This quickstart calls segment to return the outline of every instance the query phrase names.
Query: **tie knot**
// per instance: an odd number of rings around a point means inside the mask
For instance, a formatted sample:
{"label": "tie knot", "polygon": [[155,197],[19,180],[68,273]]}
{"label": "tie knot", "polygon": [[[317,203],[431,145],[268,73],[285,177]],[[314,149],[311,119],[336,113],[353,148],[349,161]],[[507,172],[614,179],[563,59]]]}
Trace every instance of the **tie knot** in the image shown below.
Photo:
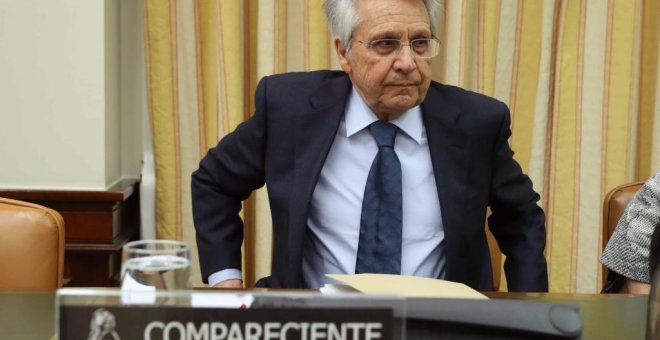
{"label": "tie knot", "polygon": [[368,127],[377,144],[379,148],[382,147],[393,147],[396,135],[398,128],[396,125],[386,122],[378,120],[373,123]]}

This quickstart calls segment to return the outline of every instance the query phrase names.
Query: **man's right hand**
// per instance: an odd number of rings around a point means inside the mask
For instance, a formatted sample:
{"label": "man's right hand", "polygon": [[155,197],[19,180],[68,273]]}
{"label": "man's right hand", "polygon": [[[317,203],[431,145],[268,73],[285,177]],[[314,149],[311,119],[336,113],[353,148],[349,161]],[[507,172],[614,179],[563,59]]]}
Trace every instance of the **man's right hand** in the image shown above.
{"label": "man's right hand", "polygon": [[236,279],[232,279],[228,280],[222,281],[211,287],[214,288],[235,289],[239,289],[243,288],[242,284],[242,280]]}

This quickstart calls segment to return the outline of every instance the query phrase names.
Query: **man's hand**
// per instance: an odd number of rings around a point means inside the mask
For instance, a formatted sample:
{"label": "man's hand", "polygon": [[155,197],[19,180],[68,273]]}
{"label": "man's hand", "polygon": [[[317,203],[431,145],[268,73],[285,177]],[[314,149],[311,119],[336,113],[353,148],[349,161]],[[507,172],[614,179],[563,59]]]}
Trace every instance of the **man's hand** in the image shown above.
{"label": "man's hand", "polygon": [[242,280],[235,279],[232,279],[228,280],[222,281],[213,286],[213,288],[237,289],[243,288],[242,284]]}

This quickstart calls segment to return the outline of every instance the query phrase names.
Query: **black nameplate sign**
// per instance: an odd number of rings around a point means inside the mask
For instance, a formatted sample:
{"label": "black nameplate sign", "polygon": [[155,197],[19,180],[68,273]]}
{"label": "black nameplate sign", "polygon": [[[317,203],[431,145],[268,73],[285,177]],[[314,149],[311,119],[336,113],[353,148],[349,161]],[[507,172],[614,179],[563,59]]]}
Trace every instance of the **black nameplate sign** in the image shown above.
{"label": "black nameplate sign", "polygon": [[146,339],[159,340],[163,339],[176,340],[276,340],[294,339],[309,340],[324,340],[393,339],[393,311],[388,309],[288,308],[228,309],[149,306],[86,306],[66,305],[59,308],[59,339]]}

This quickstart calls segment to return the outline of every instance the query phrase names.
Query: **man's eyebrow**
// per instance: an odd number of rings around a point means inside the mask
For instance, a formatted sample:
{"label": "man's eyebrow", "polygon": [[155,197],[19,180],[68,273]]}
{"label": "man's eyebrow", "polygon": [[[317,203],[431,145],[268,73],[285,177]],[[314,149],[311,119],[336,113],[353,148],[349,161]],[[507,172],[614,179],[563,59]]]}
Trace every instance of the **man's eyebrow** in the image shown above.
{"label": "man's eyebrow", "polygon": [[419,28],[421,29],[415,30],[416,29],[410,30],[410,34],[411,38],[416,37],[422,37],[429,38],[433,35],[430,30],[423,28]]}
{"label": "man's eyebrow", "polygon": [[431,33],[427,32],[425,33],[418,33],[412,34],[410,35],[410,39],[428,38],[432,38],[433,35]]}
{"label": "man's eyebrow", "polygon": [[390,30],[384,30],[375,33],[371,35],[371,39],[399,39],[403,34],[402,32],[398,32]]}
{"label": "man's eyebrow", "polygon": [[[372,40],[379,39],[400,39],[406,32],[402,30],[395,30],[387,29],[375,32],[368,37]],[[433,36],[433,35],[428,29],[424,28],[420,28],[418,29],[413,29],[409,30],[409,35],[411,39],[418,38],[429,38]]]}

